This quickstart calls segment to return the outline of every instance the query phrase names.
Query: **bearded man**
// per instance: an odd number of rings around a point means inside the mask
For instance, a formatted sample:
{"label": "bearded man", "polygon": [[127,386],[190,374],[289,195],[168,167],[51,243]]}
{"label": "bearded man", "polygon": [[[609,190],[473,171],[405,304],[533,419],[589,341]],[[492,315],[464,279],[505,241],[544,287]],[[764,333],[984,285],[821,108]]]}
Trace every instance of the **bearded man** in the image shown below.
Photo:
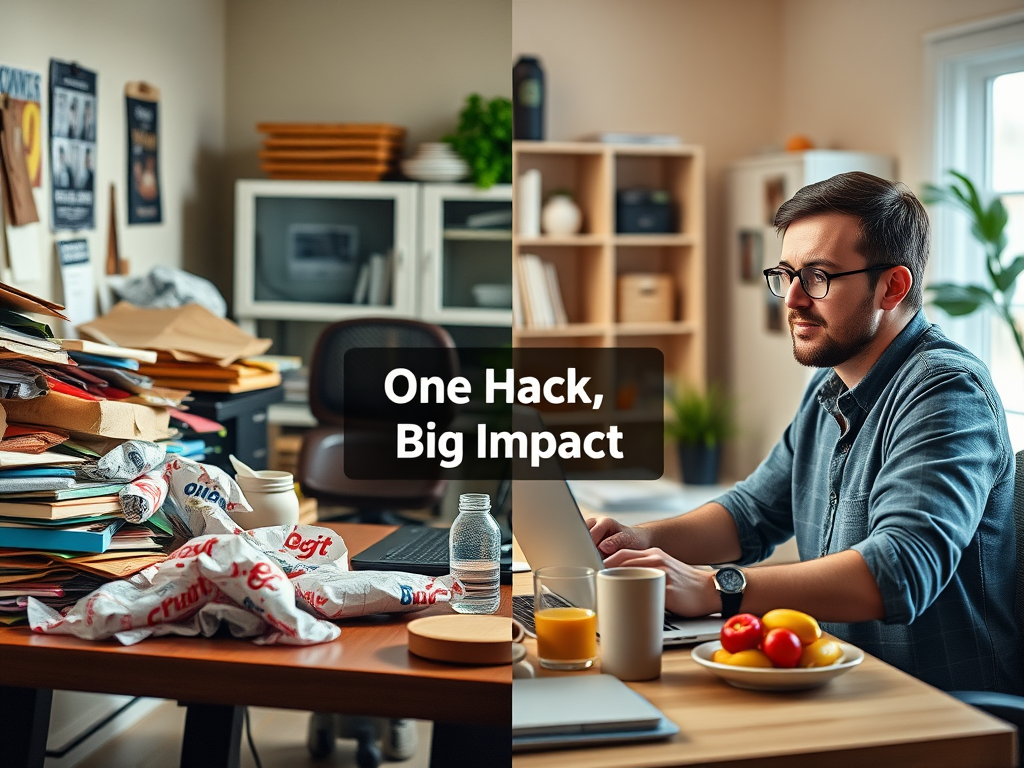
{"label": "bearded man", "polygon": [[[822,619],[824,630],[941,689],[1022,692],[1019,628],[1015,624],[1015,533],[1012,509],[1014,461],[1003,408],[985,364],[926,320],[922,310],[922,280],[929,249],[930,227],[923,206],[906,186],[863,173],[848,173],[805,187],[779,208],[774,224],[783,237],[781,263],[764,271],[770,291],[785,301],[796,360],[817,369],[790,426],[762,464],[733,490],[685,515],[629,528],[607,518],[586,521],[608,566],[653,566],[667,573],[666,608],[680,615],[760,613],[785,606]],[[742,569],[764,558],[789,537],[795,537],[801,563]],[[738,563],[709,572],[692,564]]]}

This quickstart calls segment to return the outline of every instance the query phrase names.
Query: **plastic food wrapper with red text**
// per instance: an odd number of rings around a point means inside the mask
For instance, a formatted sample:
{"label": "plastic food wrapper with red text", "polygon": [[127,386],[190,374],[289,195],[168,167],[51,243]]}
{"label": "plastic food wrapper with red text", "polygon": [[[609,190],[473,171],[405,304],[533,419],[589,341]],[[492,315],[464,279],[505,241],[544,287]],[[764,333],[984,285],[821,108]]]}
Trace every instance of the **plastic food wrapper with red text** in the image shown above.
{"label": "plastic food wrapper with red text", "polygon": [[337,639],[341,629],[302,610],[284,571],[240,536],[213,534],[195,538],[161,562],[128,579],[103,585],[62,615],[33,598],[29,598],[29,623],[34,631],[51,634],[69,634],[92,640],[114,637],[128,646],[149,637],[170,634],[212,636],[224,621],[234,637],[255,637],[258,644],[308,645]]}
{"label": "plastic food wrapper with red text", "polygon": [[235,637],[255,637],[258,643],[310,644],[334,640],[341,630],[316,616],[335,620],[375,613],[413,611],[463,595],[463,585],[451,576],[433,577],[396,572],[348,571],[346,543],[332,530],[313,526],[281,526],[244,531],[227,514],[251,509],[233,480],[220,469],[177,457],[167,461],[159,477],[168,487],[168,516],[177,532],[191,540],[164,561],[124,581],[109,583],[82,599],[62,616],[38,601],[29,598],[29,622],[33,630],[44,633],[70,634],[87,639],[115,638],[128,645],[157,634],[212,635],[223,620]]}

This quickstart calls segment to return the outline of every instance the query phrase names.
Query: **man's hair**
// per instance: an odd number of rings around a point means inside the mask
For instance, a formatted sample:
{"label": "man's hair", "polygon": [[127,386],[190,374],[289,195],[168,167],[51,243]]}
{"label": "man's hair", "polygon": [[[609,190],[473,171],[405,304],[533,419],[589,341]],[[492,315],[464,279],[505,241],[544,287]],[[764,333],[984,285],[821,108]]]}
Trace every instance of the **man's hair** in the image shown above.
{"label": "man's hair", "polygon": [[[890,181],[862,172],[848,172],[804,187],[780,207],[774,218],[775,231],[783,234],[793,222],[822,213],[840,213],[855,216],[861,221],[861,233],[856,248],[866,259],[869,267],[882,264],[903,265],[912,273],[913,284],[905,300],[906,306],[915,311],[921,307],[923,294],[923,275],[930,248],[930,226],[927,214],[921,203],[905,184]],[[876,272],[871,274],[872,286],[877,285],[880,274]]]}

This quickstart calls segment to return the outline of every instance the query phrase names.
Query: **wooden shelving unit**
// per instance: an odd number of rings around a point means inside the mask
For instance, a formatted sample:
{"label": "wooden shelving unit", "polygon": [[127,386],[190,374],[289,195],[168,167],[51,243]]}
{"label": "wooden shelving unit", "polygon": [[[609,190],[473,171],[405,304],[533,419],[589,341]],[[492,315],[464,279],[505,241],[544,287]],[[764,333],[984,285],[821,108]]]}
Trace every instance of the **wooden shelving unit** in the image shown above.
{"label": "wooden shelving unit", "polygon": [[[665,353],[667,378],[703,389],[706,379],[704,155],[702,148],[694,146],[656,147],[557,142],[514,142],[513,147],[513,179],[532,168],[541,171],[543,200],[554,190],[570,190],[583,213],[583,229],[578,235],[557,237],[520,237],[517,209],[514,205],[513,254],[532,253],[556,267],[569,324],[551,328],[513,328],[513,345],[522,346],[638,346],[659,348]],[[671,274],[676,296],[673,319],[667,322],[619,323],[616,282],[619,275],[638,272]],[[633,187],[669,190],[673,202],[678,231],[670,234],[617,234],[615,222],[615,190]]]}

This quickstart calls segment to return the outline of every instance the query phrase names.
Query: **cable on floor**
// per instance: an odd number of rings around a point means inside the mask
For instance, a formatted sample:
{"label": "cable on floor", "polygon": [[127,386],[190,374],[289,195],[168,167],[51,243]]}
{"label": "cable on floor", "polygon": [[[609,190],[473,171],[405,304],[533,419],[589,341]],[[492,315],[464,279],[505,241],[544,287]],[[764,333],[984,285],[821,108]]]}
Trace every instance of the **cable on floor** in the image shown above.
{"label": "cable on floor", "polygon": [[245,707],[244,714],[244,721],[248,745],[252,754],[256,768],[263,768],[255,746],[252,734],[250,719],[249,707]]}

